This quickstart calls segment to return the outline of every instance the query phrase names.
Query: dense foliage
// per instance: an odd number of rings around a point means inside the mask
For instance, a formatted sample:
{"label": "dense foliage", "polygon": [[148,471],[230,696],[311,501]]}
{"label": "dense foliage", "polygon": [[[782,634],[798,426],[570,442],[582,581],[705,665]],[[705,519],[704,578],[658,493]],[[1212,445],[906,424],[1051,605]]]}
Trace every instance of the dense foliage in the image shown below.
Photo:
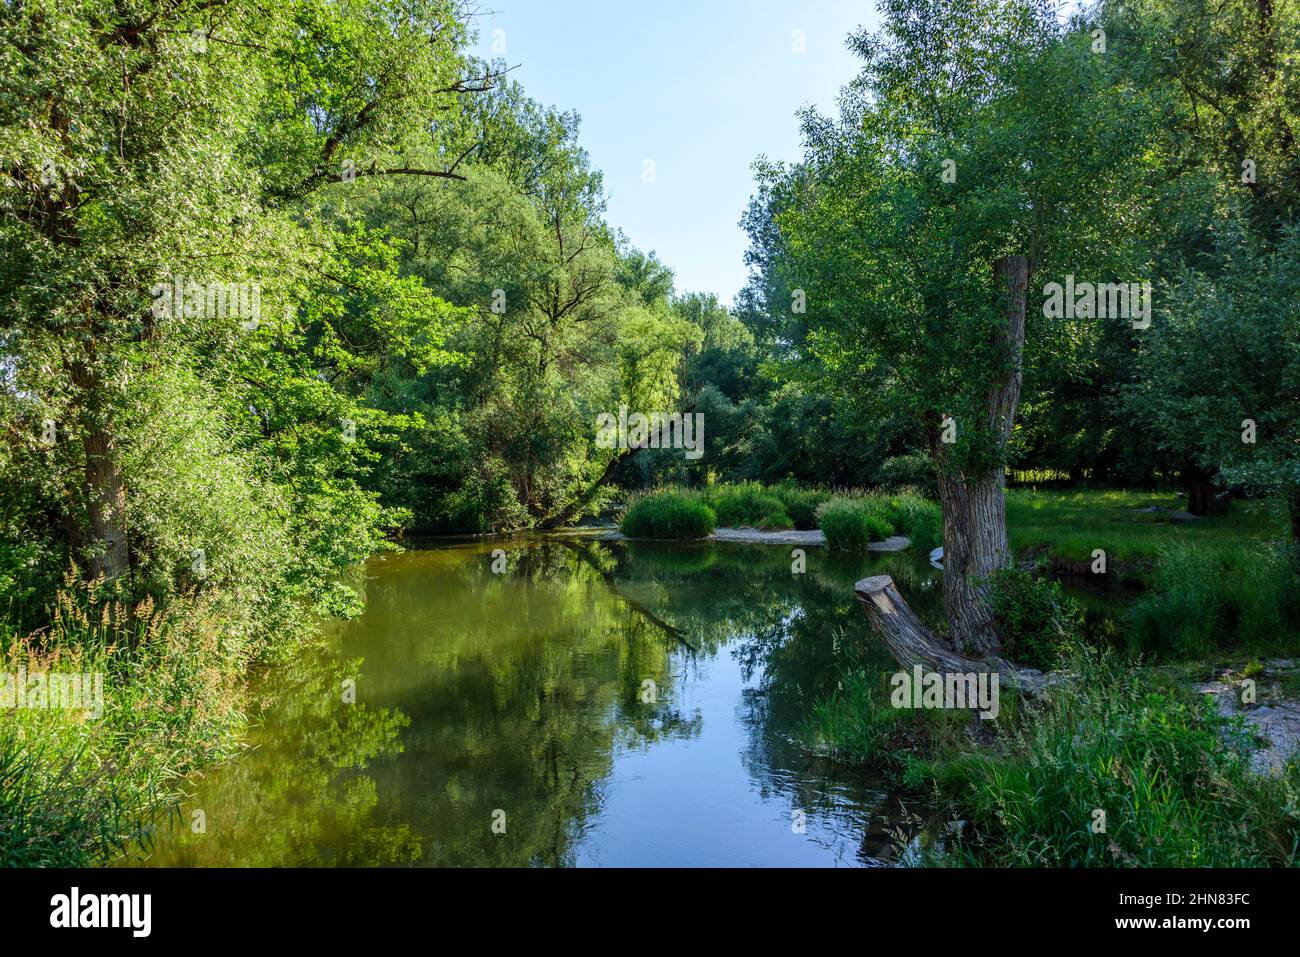
{"label": "dense foliage", "polygon": [[[1012,570],[1012,550],[1054,546],[1053,558],[1083,561],[1102,543],[1153,587],[1128,618],[1127,646],[1147,654],[1201,655],[1230,640],[1286,651],[1300,621],[1300,150],[1300,5],[1293,0],[1104,0],[1064,19],[1046,0],[882,0],[883,28],[848,38],[863,70],[843,91],[837,116],[803,115],[804,156],[794,164],[756,163],[758,190],[744,216],[751,279],[734,304],[675,287],[672,269],[607,223],[603,182],[580,143],[578,116],[533,102],[504,68],[469,55],[474,17],[454,0],[225,0],[16,0],[0,4],[0,670],[74,667],[107,675],[106,719],[92,736],[67,712],[27,710],[0,725],[0,860],[71,865],[117,855],[182,774],[236,748],[241,719],[231,693],[253,660],[283,653],[321,617],[356,614],[361,602],[342,572],[410,532],[485,533],[576,524],[634,492],[621,524],[629,536],[696,539],[719,526],[823,530],[832,549],[853,552],[898,532],[923,548],[945,544],[945,598],[956,644],[1048,666],[1062,654],[1071,609],[1054,588]],[[1026,848],[1056,825],[1040,817],[1099,760],[1174,760],[1173,798],[1238,776],[1239,762],[1224,750],[1192,762],[1207,741],[1191,707],[1167,708],[1106,672],[1103,689],[1062,701],[1022,742],[1028,755],[1063,755],[1074,729],[1123,718],[1145,729],[1048,768],[981,768],[1005,796],[984,809]],[[1002,488],[1021,469],[1077,484],[1183,488],[1196,515],[1240,514],[1252,537],[1233,549],[1161,548],[1094,536],[1101,519],[1041,535],[1030,506]],[[595,422],[627,410],[703,416],[705,454],[603,441]],[[1074,281],[1151,288],[1134,316],[1049,308],[1049,288]],[[1106,850],[1057,834],[1059,860],[1187,861],[1138,834]],[[1285,859],[1275,847],[1252,846],[1252,861]],[[1196,860],[1220,861],[1221,841]]]}
{"label": "dense foliage", "polygon": [[1049,671],[1058,666],[1080,631],[1081,610],[1076,603],[1064,594],[1059,583],[1042,579],[1022,568],[1001,569],[994,577],[992,591],[993,607],[1002,635],[1004,649],[1010,659],[1031,667]]}

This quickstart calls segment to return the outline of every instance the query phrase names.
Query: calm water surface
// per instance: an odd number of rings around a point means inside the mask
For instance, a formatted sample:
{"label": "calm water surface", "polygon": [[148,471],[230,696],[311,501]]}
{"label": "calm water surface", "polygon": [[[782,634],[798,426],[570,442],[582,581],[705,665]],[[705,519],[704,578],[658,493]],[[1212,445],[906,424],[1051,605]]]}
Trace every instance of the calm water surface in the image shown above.
{"label": "calm water surface", "polygon": [[[678,545],[521,537],[507,541],[442,542],[370,561],[363,571],[368,610],[356,621],[332,625],[322,646],[270,670],[253,684],[250,707],[257,717],[249,752],[193,783],[193,795],[156,843],[148,863],[163,865],[653,866],[657,865],[862,866],[889,860],[895,831],[912,819],[904,797],[889,781],[829,763],[799,745],[798,730],[812,703],[833,687],[837,669],[854,660],[884,661],[852,594],[853,581],[866,574],[893,573],[921,614],[937,611],[940,583],[920,551],[845,562],[809,547],[805,574],[792,574],[790,547],[710,544]],[[504,550],[504,571],[493,572],[493,549]],[[192,833],[195,810],[202,810],[206,832]],[[343,701],[347,682],[355,681],[355,704]]]}

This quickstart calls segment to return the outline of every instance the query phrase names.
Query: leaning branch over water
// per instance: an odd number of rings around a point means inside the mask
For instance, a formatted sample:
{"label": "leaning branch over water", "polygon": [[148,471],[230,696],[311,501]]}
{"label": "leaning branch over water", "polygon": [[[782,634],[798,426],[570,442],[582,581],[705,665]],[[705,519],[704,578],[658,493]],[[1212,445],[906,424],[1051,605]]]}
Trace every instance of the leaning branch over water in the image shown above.
{"label": "leaning branch over water", "polygon": [[682,631],[660,618],[642,604],[627,596],[620,588],[613,574],[601,568],[584,545],[562,539],[555,540],[576,552],[584,562],[591,566],[601,577],[613,592],[629,606],[695,654],[699,650],[691,644]]}

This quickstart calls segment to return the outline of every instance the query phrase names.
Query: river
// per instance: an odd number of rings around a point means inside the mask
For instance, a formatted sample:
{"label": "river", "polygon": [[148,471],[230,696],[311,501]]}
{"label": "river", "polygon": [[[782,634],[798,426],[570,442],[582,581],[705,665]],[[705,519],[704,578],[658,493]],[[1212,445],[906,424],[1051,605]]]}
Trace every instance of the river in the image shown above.
{"label": "river", "polygon": [[361,618],[328,625],[320,644],[260,673],[249,688],[250,748],[237,758],[189,784],[192,794],[154,841],[146,864],[181,866],[867,866],[891,861],[898,838],[916,823],[915,807],[901,790],[880,776],[832,763],[803,747],[800,728],[814,700],[832,690],[839,667],[849,660],[886,663],[853,596],[852,582],[867,574],[893,574],[923,617],[937,614],[941,585],[923,550],[846,560],[809,547],[802,571],[790,547],[713,543],[667,544],[521,535],[507,540],[433,541],[373,559],[356,575],[368,602]]}

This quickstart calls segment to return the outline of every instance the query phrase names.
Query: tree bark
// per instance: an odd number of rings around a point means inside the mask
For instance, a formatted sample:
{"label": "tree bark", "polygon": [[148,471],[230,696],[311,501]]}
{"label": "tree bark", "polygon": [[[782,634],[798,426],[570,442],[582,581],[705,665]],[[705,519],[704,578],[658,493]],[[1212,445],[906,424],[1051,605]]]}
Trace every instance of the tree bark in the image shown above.
{"label": "tree bark", "polygon": [[952,639],[956,647],[966,653],[985,655],[995,653],[1000,647],[991,605],[989,580],[993,572],[1008,565],[1010,557],[1006,531],[1003,474],[998,469],[975,481],[938,475],[939,496],[943,519],[944,558],[944,603]]}
{"label": "tree bark", "polygon": [[952,641],[961,652],[985,656],[995,653],[1000,646],[991,608],[989,576],[1010,562],[1005,515],[1005,468],[1002,460],[1013,427],[1022,385],[1022,358],[1025,335],[1027,293],[1032,264],[1028,256],[1005,256],[994,263],[995,282],[1006,294],[1006,325],[1000,328],[993,346],[1001,364],[999,374],[992,384],[986,402],[986,421],[981,424],[996,443],[997,464],[978,475],[951,472],[939,456],[937,481],[944,528],[944,599]]}
{"label": "tree bark", "polygon": [[90,572],[92,577],[113,580],[129,573],[129,557],[126,521],[126,494],[124,481],[116,460],[113,442],[108,430],[97,426],[84,437],[87,513],[90,535]]}
{"label": "tree bark", "polygon": [[126,486],[118,461],[111,416],[106,406],[102,380],[95,367],[93,347],[89,359],[70,365],[71,378],[77,389],[84,458],[82,500],[84,504],[86,535],[78,536],[84,544],[90,578],[111,581],[128,575],[130,567],[126,514]]}
{"label": "tree bark", "polygon": [[1003,289],[1006,297],[1006,326],[1000,330],[995,346],[1003,365],[1001,375],[991,388],[988,403],[989,426],[1005,449],[1013,427],[1022,385],[1022,357],[1025,338],[1028,284],[1032,270],[1031,260],[1026,255],[1005,256],[994,262],[995,285]]}

